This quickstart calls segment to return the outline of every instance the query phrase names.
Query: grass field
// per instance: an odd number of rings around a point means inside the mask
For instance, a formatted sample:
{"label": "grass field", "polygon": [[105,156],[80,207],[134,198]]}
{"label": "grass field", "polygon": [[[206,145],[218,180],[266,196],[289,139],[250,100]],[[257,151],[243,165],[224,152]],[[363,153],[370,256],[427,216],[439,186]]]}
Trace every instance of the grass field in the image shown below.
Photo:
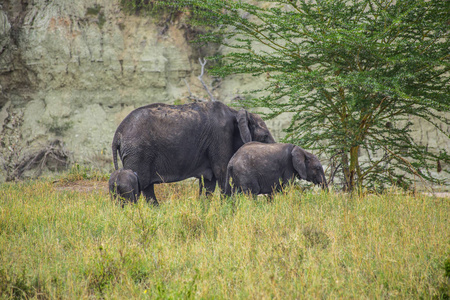
{"label": "grass field", "polygon": [[0,185],[0,298],[74,299],[91,298],[119,299],[124,298],[179,299],[194,298],[235,299],[350,298],[450,299],[450,199],[390,192],[382,195],[353,196],[339,193],[301,192],[295,187],[276,195],[272,201],[262,196],[254,199],[239,195],[233,200],[221,198],[217,192],[210,198],[197,196],[197,183],[187,182],[158,186],[157,195],[162,200],[159,209],[142,202],[122,208],[111,202],[104,181],[55,182],[46,180]]}

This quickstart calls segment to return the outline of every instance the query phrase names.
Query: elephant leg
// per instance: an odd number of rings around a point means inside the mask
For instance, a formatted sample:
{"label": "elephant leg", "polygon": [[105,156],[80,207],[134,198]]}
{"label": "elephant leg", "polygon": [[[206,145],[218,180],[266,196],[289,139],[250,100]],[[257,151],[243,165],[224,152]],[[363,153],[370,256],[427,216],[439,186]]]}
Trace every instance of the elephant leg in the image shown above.
{"label": "elephant leg", "polygon": [[147,202],[149,203],[151,202],[154,206],[158,206],[159,204],[156,198],[154,190],[154,184],[151,184],[142,190],[142,192],[145,197]]}
{"label": "elephant leg", "polygon": [[203,192],[203,186],[204,186],[203,182],[203,178],[200,178],[199,181],[199,196],[201,196]]}
{"label": "elephant leg", "polygon": [[249,197],[251,196],[253,200],[256,200],[258,195],[259,193],[260,195],[260,189],[258,188],[252,187],[254,188],[248,187],[242,189],[243,193],[247,195]]}
{"label": "elephant leg", "polygon": [[278,191],[273,189],[270,193],[267,194],[267,198],[268,202],[273,202],[274,197],[276,192]]}
{"label": "elephant leg", "polygon": [[213,178],[210,180],[208,180],[202,177],[202,178],[199,179],[199,195],[202,195],[203,189],[204,188],[205,188],[206,194],[206,196],[210,196],[215,190],[216,184],[216,180],[217,179]]}
{"label": "elephant leg", "polygon": [[131,196],[131,200],[130,198],[131,202],[136,203],[137,203],[137,202],[139,195],[135,194],[133,190],[133,192]]}
{"label": "elephant leg", "polygon": [[241,192],[245,194],[254,196],[260,194],[261,190],[261,188],[257,180],[252,176],[241,176],[238,181],[236,179],[236,184]]}

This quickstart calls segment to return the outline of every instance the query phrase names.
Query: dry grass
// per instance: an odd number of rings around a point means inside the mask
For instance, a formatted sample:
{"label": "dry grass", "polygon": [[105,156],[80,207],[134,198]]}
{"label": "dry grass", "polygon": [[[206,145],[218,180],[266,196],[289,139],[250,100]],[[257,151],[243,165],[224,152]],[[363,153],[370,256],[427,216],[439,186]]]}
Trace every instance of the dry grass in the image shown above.
{"label": "dry grass", "polygon": [[143,202],[122,208],[110,202],[105,183],[97,180],[88,184],[92,189],[65,189],[61,182],[39,181],[0,185],[0,298],[163,298],[248,298],[252,299],[333,298],[402,298],[448,299],[450,283],[444,268],[446,260],[450,266],[450,199],[390,192],[386,194],[352,197],[348,194],[304,192],[292,189],[277,195],[270,201],[264,197],[253,199],[242,196],[224,200],[217,192],[212,198],[198,197],[197,183],[188,182],[158,186],[157,192],[162,204],[158,209]]}

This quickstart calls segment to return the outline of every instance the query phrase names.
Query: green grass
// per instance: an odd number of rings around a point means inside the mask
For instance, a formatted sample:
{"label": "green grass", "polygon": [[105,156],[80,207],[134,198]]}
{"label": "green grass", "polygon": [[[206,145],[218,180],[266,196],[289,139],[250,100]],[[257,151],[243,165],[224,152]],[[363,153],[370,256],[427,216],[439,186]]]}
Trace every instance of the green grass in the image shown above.
{"label": "green grass", "polygon": [[141,200],[138,204],[121,207],[111,202],[106,188],[89,192],[61,189],[61,182],[35,181],[0,185],[0,298],[61,298],[68,299],[97,298],[116,299],[120,298],[165,299],[208,298],[220,299],[237,298],[265,299],[322,298],[350,298],[449,299],[450,287],[450,199],[395,193],[351,197],[347,194],[303,192],[293,189],[277,195],[270,201],[263,197],[254,199],[239,195],[233,200],[221,198],[217,191],[211,198],[197,197],[198,185],[188,182],[158,186],[157,194],[161,200],[160,208],[151,207]]}

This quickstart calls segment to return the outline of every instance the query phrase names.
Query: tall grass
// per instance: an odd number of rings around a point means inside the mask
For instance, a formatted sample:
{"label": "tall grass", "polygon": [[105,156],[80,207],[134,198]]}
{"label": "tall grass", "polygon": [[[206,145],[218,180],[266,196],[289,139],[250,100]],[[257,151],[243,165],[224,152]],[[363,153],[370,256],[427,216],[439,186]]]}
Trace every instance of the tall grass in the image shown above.
{"label": "tall grass", "polygon": [[231,200],[222,198],[217,192],[210,198],[197,196],[198,186],[189,182],[158,186],[157,194],[162,201],[159,209],[148,205],[141,199],[138,204],[121,207],[112,203],[106,189],[88,193],[58,190],[50,180],[0,185],[0,292],[1,298],[132,298],[219,298],[285,299],[290,298],[403,298],[448,299],[450,283],[443,267],[450,257],[450,201],[418,195],[410,195],[391,192],[381,195],[351,196],[347,194],[300,192],[294,188],[278,194],[271,200],[264,197],[250,198],[240,195]]}

